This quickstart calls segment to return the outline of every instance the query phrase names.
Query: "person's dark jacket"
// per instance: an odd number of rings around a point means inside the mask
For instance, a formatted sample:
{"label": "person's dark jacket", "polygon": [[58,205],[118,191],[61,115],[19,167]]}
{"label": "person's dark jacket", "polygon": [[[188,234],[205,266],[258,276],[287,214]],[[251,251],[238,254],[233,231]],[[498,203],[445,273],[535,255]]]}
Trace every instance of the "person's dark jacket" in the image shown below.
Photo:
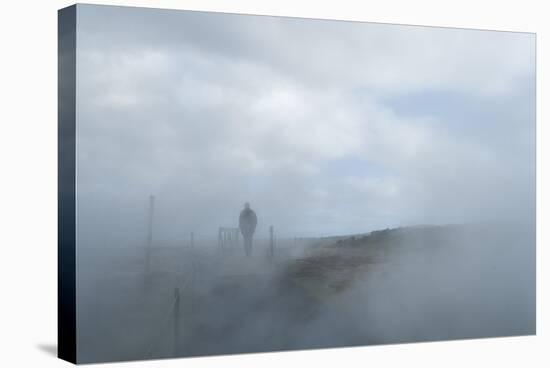
{"label": "person's dark jacket", "polygon": [[249,209],[243,209],[240,214],[239,219],[239,227],[243,236],[252,236],[255,230],[257,223],[257,217],[255,213],[252,209],[248,208]]}

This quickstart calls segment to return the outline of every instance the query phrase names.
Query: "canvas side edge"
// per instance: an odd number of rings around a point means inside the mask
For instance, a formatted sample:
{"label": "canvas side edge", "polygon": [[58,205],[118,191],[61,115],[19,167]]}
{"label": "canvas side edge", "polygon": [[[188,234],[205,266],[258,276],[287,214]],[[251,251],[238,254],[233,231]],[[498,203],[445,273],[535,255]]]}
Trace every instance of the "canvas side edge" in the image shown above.
{"label": "canvas side edge", "polygon": [[76,147],[75,137],[76,119],[76,5],[58,10],[58,317],[58,358],[77,364],[76,342],[76,224],[75,191]]}

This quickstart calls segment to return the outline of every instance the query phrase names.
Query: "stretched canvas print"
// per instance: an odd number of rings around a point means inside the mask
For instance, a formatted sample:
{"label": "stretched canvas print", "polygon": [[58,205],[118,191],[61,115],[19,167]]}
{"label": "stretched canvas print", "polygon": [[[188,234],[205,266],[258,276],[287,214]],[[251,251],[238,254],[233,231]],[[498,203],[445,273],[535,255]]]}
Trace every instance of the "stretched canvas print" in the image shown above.
{"label": "stretched canvas print", "polygon": [[535,334],[535,34],[524,33],[92,5],[76,5],[59,11],[59,357],[77,363],[119,361],[509,336]]}

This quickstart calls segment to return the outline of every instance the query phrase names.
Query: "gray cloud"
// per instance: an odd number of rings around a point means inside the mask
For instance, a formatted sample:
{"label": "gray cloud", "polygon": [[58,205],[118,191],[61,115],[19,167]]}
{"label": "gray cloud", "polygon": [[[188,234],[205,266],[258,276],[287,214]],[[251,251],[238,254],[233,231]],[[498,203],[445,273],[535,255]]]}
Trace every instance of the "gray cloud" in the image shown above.
{"label": "gray cloud", "polygon": [[[148,195],[157,195],[159,236],[166,241],[177,241],[190,231],[213,237],[218,225],[234,226],[243,201],[250,201],[259,214],[259,233],[267,233],[267,226],[274,224],[282,236],[343,234],[408,224],[483,221],[534,215],[534,35],[525,34],[204,13],[79,5],[77,75],[79,228],[82,239],[105,239],[129,242],[141,240]],[[413,111],[398,102],[418,96]]]}

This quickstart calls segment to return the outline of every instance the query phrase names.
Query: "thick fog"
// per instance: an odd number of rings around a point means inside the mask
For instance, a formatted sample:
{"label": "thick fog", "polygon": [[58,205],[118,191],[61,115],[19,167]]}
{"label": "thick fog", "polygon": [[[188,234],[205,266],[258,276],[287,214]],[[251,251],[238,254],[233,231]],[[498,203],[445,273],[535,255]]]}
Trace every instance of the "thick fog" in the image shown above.
{"label": "thick fog", "polygon": [[[203,342],[175,355],[190,355],[521,334],[534,332],[535,109],[535,34],[423,27],[132,8],[78,5],[77,22],[77,240],[80,322],[82,337],[91,347],[101,334],[96,319],[114,318],[117,309],[140,304],[150,293],[139,288],[150,220],[149,197],[155,195],[151,245],[163,254],[154,256],[154,271],[163,273],[151,289],[169,301],[173,286],[198,266],[204,282],[193,291],[224,304],[231,289],[216,278],[242,270],[252,275],[267,270],[249,290],[244,281],[231,309],[207,308],[193,318],[205,322]],[[350,279],[343,291],[317,305],[302,295],[302,286],[285,287],[288,273],[308,258],[335,249],[338,239],[382,229],[428,225],[431,230],[447,224],[458,224],[441,238],[387,238],[392,250]],[[258,214],[254,262],[234,250],[227,259],[216,251],[219,227],[236,227],[245,201]],[[254,309],[246,329],[231,326],[218,334],[235,337],[223,343],[212,341],[213,328]],[[98,344],[85,353],[87,361],[134,358],[131,353],[117,355]],[[266,259],[270,226],[274,226],[278,248],[276,262]],[[205,261],[199,266],[189,260],[191,254]],[[126,352],[139,351],[130,339]],[[150,356],[170,356],[171,352],[158,352]]]}

